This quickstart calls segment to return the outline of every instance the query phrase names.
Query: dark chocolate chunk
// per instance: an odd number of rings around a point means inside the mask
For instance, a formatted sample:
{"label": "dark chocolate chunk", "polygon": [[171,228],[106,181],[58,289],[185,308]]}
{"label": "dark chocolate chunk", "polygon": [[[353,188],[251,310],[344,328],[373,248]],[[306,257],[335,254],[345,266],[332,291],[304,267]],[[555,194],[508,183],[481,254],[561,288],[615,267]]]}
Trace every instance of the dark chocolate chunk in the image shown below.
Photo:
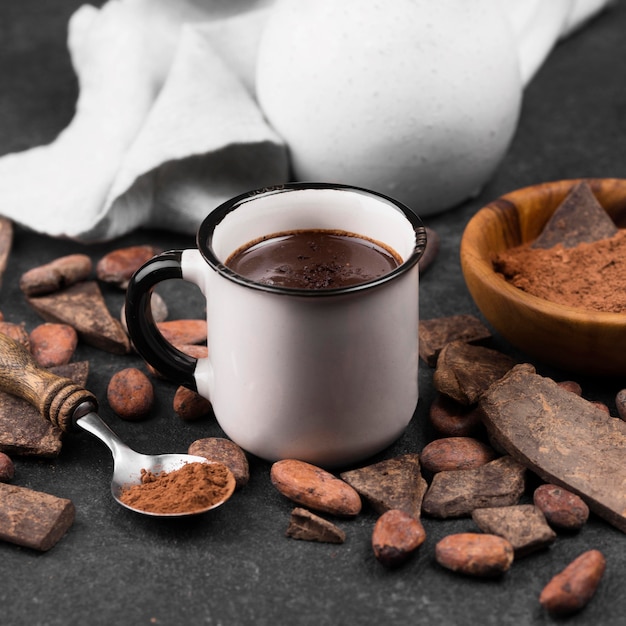
{"label": "dark chocolate chunk", "polygon": [[623,487],[626,482],[626,422],[612,417],[592,403],[564,389],[549,378],[538,375],[532,366],[526,364],[517,366],[489,388],[480,401],[483,420],[491,437],[512,456],[547,482],[559,485],[579,495],[594,512],[622,531],[626,533],[626,493]]}
{"label": "dark chocolate chunk", "polygon": [[582,181],[573,187],[548,221],[540,234],[531,245],[532,248],[551,248],[558,244],[562,244],[566,248],[572,248],[581,243],[589,243],[614,236],[619,230],[611,218],[595,197],[588,183]]}
{"label": "dark chocolate chunk", "polygon": [[88,344],[105,351],[116,354],[126,354],[130,352],[130,342],[120,322],[112,317],[108,310],[103,295],[96,281],[86,281],[77,283],[63,290],[47,295],[27,298],[28,302],[43,319],[49,322],[64,323],[74,327],[80,338]]}
{"label": "dark chocolate chunk", "polygon": [[329,521],[301,507],[295,507],[291,513],[289,525],[286,532],[286,536],[295,539],[331,543],[343,543],[345,540],[345,532]]}
{"label": "dark chocolate chunk", "polygon": [[71,500],[23,487],[4,483],[0,483],[0,539],[11,543],[41,551],[46,551],[53,547],[66,533],[74,521],[75,509]]}
{"label": "dark chocolate chunk", "polygon": [[462,341],[455,341],[446,345],[442,350],[437,361],[437,365],[433,378],[433,384],[438,391],[452,398],[463,405],[471,405],[477,403],[482,393],[494,382],[503,376],[515,365],[515,361],[509,356],[489,348],[467,344]]}
{"label": "dark chocolate chunk", "polygon": [[426,320],[421,320],[419,324],[419,355],[429,366],[434,367],[440,352],[448,343],[459,340],[468,343],[475,343],[491,338],[491,332],[479,319],[472,315],[465,314]]}
{"label": "dark chocolate chunk", "polygon": [[525,468],[510,456],[503,456],[478,468],[463,470],[444,471],[436,473],[424,498],[422,509],[424,513],[436,517],[443,518],[469,516],[475,509],[517,504],[525,488]]}
{"label": "dark chocolate chunk", "polygon": [[405,454],[367,466],[341,473],[341,478],[350,485],[380,514],[392,509],[399,509],[414,517],[419,517],[424,494],[427,488],[427,484],[421,473],[419,458],[418,454]]}
{"label": "dark chocolate chunk", "polygon": [[510,506],[477,509],[472,512],[472,519],[483,532],[498,535],[508,540],[513,546],[516,559],[548,546],[556,540],[556,534],[548,524],[545,517],[539,508],[531,504],[522,504]]}

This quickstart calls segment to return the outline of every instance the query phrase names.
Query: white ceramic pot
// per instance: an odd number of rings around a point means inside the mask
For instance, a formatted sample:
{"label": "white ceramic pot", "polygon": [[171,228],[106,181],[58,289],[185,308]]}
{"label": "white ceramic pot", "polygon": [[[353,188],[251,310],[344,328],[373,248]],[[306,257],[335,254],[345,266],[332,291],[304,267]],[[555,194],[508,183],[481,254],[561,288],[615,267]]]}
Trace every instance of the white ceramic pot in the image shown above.
{"label": "white ceramic pot", "polygon": [[278,0],[263,34],[258,55],[257,93],[261,109],[289,147],[296,180],[324,180],[368,187],[399,199],[422,216],[442,211],[477,193],[491,176],[508,148],[517,125],[522,89],[515,34],[498,0],[447,0],[441,3],[430,0]]}

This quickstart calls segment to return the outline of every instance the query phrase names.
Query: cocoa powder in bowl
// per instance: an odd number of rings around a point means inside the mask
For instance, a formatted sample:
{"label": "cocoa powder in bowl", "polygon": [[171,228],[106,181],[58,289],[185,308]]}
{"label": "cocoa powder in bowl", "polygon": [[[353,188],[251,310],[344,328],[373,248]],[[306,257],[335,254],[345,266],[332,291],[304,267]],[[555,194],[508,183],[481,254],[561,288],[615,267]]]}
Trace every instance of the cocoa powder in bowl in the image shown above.
{"label": "cocoa powder in bowl", "polygon": [[528,243],[501,252],[494,257],[494,269],[503,275],[506,280],[521,290],[536,296],[557,303],[597,311],[621,313],[626,312],[626,229],[621,229],[613,237],[590,243],[581,243],[569,249],[559,244],[549,249],[534,248]]}

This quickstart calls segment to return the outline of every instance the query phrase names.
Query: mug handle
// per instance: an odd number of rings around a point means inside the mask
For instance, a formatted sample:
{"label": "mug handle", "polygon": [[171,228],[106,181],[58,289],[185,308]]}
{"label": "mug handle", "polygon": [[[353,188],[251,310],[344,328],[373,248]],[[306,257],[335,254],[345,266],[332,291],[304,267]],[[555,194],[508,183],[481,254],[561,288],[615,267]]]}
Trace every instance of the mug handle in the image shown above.
{"label": "mug handle", "polygon": [[182,279],[200,285],[193,273],[189,278],[183,277],[183,256],[196,254],[198,250],[171,250],[157,255],[148,261],[134,273],[127,288],[125,310],[126,323],[129,335],[138,353],[163,376],[175,383],[198,391],[195,375],[199,360],[184,353],[176,348],[163,337],[153,318],[150,301],[153,290],[158,283],[171,279]]}

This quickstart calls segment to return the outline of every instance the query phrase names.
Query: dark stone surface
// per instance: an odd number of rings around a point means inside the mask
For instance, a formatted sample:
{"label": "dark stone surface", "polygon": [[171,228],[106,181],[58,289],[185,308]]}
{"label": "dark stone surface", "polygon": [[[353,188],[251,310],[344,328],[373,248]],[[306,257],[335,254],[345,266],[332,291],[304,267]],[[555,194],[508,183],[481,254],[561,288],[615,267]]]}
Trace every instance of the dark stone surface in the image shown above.
{"label": "dark stone surface", "polygon": [[[584,612],[570,619],[568,624],[619,623],[626,611],[622,580],[626,565],[626,537],[594,515],[579,534],[560,535],[550,549],[516,562],[502,579],[495,581],[470,580],[442,569],[434,560],[435,543],[450,532],[475,530],[471,520],[422,520],[428,537],[413,559],[397,571],[389,571],[376,561],[369,542],[377,515],[367,509],[354,520],[337,522],[348,536],[341,546],[290,540],[284,536],[293,506],[271,486],[268,462],[250,458],[251,480],[226,506],[199,518],[182,521],[161,521],[138,516],[116,505],[109,492],[112,462],[106,447],[85,432],[67,437],[60,457],[53,461],[16,458],[14,483],[72,499],[78,512],[69,534],[45,555],[0,542],[0,621],[3,625],[144,624],[316,624],[479,624],[516,625],[552,623],[539,606],[538,595],[549,579],[584,550],[597,548],[607,556],[607,571],[594,599]],[[424,221],[442,237],[440,255],[420,284],[422,319],[465,313],[478,315],[461,276],[457,247],[465,225],[478,208],[503,193],[538,182],[583,176],[624,176],[626,172],[626,5],[619,3],[558,46],[526,90],[521,119],[512,146],[497,173],[478,197],[444,214]],[[71,119],[77,88],[65,44],[67,20],[80,0],[22,0],[0,4],[0,155],[50,141]],[[155,413],[146,421],[131,424],[114,417],[105,403],[107,379],[122,366],[143,366],[137,356],[116,357],[81,344],[75,360],[89,359],[92,365],[88,386],[102,401],[102,416],[134,449],[144,452],[184,451],[195,438],[222,435],[213,418],[187,424],[174,415],[171,404],[175,389],[166,383],[157,384]],[[88,246],[50,239],[18,229],[0,297],[0,307],[9,321],[25,321],[29,330],[40,322],[16,286],[22,271],[70,252],[86,252],[96,261],[112,248],[147,242],[164,248],[191,247],[194,239],[149,231],[137,232],[113,243]],[[421,450],[434,434],[427,422],[428,407],[434,396],[431,370],[422,364],[420,375],[421,400],[415,417],[402,438],[372,461]],[[202,302],[182,284],[163,287],[174,316],[202,315]],[[614,398],[624,381],[579,380],[586,398],[605,401],[615,413]],[[113,288],[103,288],[111,310],[119,310],[124,296]],[[525,358],[496,335],[493,344],[510,355]],[[562,380],[571,376],[536,364],[540,372]]]}

